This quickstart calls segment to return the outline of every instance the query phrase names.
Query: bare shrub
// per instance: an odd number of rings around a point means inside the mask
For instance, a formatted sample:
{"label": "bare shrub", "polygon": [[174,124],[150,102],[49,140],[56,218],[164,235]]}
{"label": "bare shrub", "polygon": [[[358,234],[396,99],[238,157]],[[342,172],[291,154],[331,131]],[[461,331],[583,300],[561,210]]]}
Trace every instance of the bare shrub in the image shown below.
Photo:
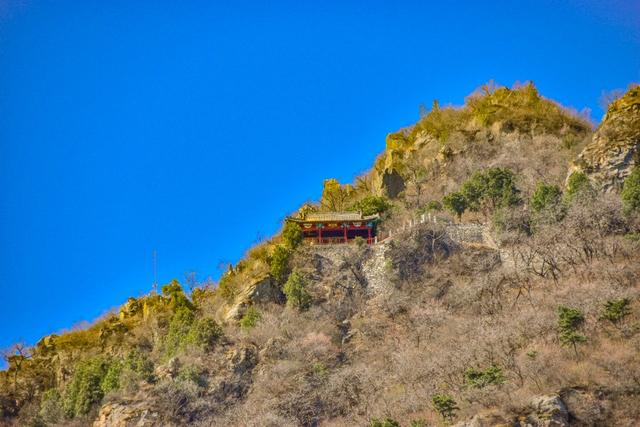
{"label": "bare shrub", "polygon": [[434,227],[428,224],[422,224],[413,228],[408,232],[395,238],[390,244],[390,248],[387,252],[387,257],[396,275],[397,279],[400,283],[414,281],[422,277],[424,270],[424,265],[449,256],[454,251],[454,245],[448,237],[442,228]]}

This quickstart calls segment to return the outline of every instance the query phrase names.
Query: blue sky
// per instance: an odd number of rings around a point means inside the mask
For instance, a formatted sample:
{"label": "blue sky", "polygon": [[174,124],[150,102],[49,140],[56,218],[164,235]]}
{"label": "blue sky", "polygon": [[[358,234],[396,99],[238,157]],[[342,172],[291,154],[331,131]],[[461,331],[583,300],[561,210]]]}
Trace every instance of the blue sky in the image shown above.
{"label": "blue sky", "polygon": [[0,347],[22,339],[33,344],[39,337],[96,317],[127,299],[148,292],[153,281],[152,252],[157,249],[160,283],[196,270],[201,278],[217,275],[220,261],[236,261],[258,236],[276,232],[283,217],[306,199],[318,198],[324,177],[347,181],[370,166],[383,147],[386,134],[416,121],[421,103],[462,104],[464,97],[490,78],[508,86],[517,81],[533,80],[544,95],[580,110],[589,107],[596,122],[603,115],[598,103],[603,91],[626,87],[631,81],[640,81],[640,1],[588,1],[480,2],[260,2],[164,1],[0,1],[0,284],[3,325],[0,329]]}

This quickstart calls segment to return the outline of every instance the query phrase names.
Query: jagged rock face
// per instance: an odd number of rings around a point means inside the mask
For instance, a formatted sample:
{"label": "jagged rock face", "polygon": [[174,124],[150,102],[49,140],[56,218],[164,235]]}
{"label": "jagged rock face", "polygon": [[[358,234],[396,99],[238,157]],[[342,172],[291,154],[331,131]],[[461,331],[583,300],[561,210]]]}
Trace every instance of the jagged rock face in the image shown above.
{"label": "jagged rock face", "polygon": [[404,180],[398,172],[394,170],[388,170],[383,173],[382,178],[382,188],[386,196],[392,199],[396,198],[405,188]]}
{"label": "jagged rock face", "polygon": [[284,302],[284,295],[275,281],[268,275],[254,282],[249,288],[249,297],[253,303],[280,302]]}
{"label": "jagged rock face", "polygon": [[594,135],[591,143],[586,146],[575,162],[570,172],[579,171],[585,172],[594,186],[599,190],[608,191],[616,191],[620,189],[625,179],[630,173],[633,166],[639,163],[640,147],[640,85],[630,90],[620,99],[612,103],[602,123]]}
{"label": "jagged rock face", "polygon": [[276,282],[267,274],[252,281],[236,298],[234,302],[223,317],[224,321],[226,322],[239,320],[244,314],[249,306],[255,303],[262,303],[271,302],[280,303],[284,302],[284,295]]}
{"label": "jagged rock face", "polygon": [[397,198],[400,193],[405,190],[406,184],[404,179],[399,171],[399,166],[402,162],[403,154],[393,149],[388,149],[377,161],[373,171],[373,188],[376,194],[388,197],[392,199]]}
{"label": "jagged rock face", "polygon": [[294,262],[298,271],[304,271],[309,281],[309,290],[316,301],[322,301],[329,306],[336,317],[341,321],[352,315],[353,307],[364,300],[367,289],[367,279],[362,272],[362,263],[369,257],[370,247],[359,247],[355,245],[327,245],[310,248],[308,256],[297,257]]}
{"label": "jagged rock face", "polygon": [[373,184],[374,190],[377,195],[385,196],[392,199],[397,198],[400,193],[404,190],[406,185],[403,177],[397,170],[392,167],[385,167],[383,170],[374,172],[373,177]]}

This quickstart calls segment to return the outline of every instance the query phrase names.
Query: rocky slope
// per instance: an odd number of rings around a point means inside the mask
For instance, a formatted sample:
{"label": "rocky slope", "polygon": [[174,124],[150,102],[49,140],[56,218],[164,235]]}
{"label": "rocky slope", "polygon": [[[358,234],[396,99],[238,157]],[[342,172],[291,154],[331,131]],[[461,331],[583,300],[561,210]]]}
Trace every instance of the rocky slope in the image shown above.
{"label": "rocky slope", "polygon": [[625,179],[631,172],[633,166],[640,164],[640,122],[638,118],[640,114],[640,86],[636,86],[628,91],[625,95],[611,104],[602,122],[595,133],[592,140],[580,154],[575,162],[571,172],[576,171],[585,172],[596,188],[606,191],[620,190]]}
{"label": "rocky slope", "polygon": [[[459,426],[634,426],[640,416],[640,253],[638,213],[623,212],[616,190],[628,175],[640,120],[635,88],[614,104],[593,137],[589,124],[543,97],[530,84],[513,89],[486,87],[471,95],[461,109],[435,107],[413,127],[387,136],[387,147],[371,170],[348,186],[329,180],[320,202],[300,209],[372,209],[382,214],[381,244],[312,246],[300,243],[292,228],[255,247],[216,284],[202,283],[187,295],[176,280],[164,286],[160,294],[129,299],[118,312],[100,319],[87,329],[46,337],[32,348],[17,346],[7,356],[9,368],[0,374],[0,418],[6,425],[129,426],[216,425],[261,426],[423,426],[455,424]],[[574,164],[579,164],[600,192],[569,193],[561,186]],[[447,197],[457,191],[469,206],[457,216],[440,209]]]}

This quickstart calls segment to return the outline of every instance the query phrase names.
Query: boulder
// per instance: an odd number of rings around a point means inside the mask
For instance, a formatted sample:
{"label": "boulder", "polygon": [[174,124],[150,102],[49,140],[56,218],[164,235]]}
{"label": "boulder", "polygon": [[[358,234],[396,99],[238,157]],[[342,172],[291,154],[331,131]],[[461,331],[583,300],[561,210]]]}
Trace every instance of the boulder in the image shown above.
{"label": "boulder", "polygon": [[569,427],[569,413],[566,406],[559,395],[548,395],[546,396],[541,396],[534,399],[531,404],[532,412],[529,418],[530,425],[537,427]]}
{"label": "boulder", "polygon": [[591,392],[575,388],[569,388],[561,391],[560,395],[570,414],[573,422],[581,423],[585,425],[593,424],[598,425],[605,425],[610,413],[610,407],[611,401],[605,398],[602,392],[596,391]]}

